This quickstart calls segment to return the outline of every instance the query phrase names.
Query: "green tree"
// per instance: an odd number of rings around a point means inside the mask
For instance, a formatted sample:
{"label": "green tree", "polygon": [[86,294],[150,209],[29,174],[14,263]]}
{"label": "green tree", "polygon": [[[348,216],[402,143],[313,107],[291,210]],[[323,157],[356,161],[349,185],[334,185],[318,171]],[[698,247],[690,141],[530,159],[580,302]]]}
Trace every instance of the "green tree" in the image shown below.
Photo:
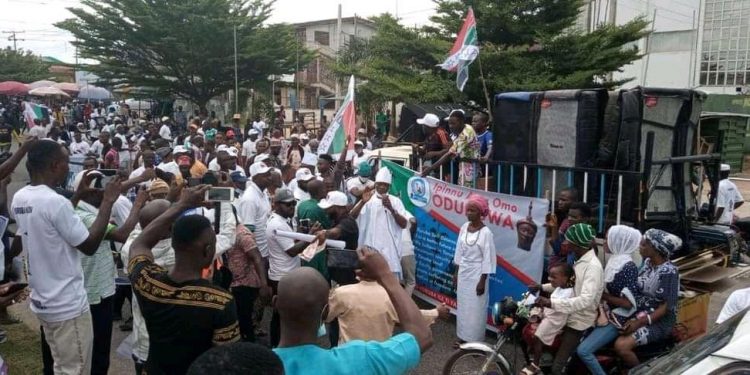
{"label": "green tree", "polygon": [[[575,27],[576,20],[584,0],[511,0],[499,2],[492,0],[437,0],[437,14],[431,18],[435,26],[426,27],[425,31],[442,40],[453,41],[470,6],[474,9],[481,48],[480,55],[485,81],[490,93],[519,90],[539,90],[599,87],[614,87],[630,80],[607,80],[608,74],[617,71],[623,66],[641,57],[634,42],[647,35],[647,21],[639,18],[620,26],[601,25],[589,34]],[[469,97],[479,102],[485,103],[479,71],[479,62],[475,61],[471,66],[470,79],[465,89]]]}
{"label": "green tree", "polygon": [[49,72],[49,65],[45,63],[37,56],[28,51],[21,50],[15,51],[9,47],[0,50],[0,81],[6,81],[10,80],[28,83],[39,80],[52,78],[54,75]]}
{"label": "green tree", "polygon": [[[81,0],[82,8],[68,8],[76,17],[56,24],[59,28],[70,31],[75,37],[80,56],[98,61],[91,69],[106,82],[148,87],[193,101],[203,108],[210,99],[234,88],[234,55],[233,32],[236,27],[238,58],[238,74],[240,87],[266,81],[269,75],[290,73],[295,70],[297,46],[292,26],[280,24],[265,25],[272,11],[273,1],[257,0]],[[311,55],[308,51],[302,51],[301,64],[307,62]]]}

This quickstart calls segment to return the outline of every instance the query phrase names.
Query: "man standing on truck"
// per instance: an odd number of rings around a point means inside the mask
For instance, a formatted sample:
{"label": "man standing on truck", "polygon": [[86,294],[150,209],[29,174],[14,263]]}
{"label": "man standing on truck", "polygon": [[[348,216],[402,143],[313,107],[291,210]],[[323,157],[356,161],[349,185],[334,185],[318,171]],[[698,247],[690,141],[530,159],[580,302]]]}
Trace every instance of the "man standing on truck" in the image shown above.
{"label": "man standing on truck", "polygon": [[425,139],[424,146],[420,146],[418,150],[420,157],[425,160],[425,165],[429,165],[434,162],[435,162],[448,152],[452,143],[447,133],[440,125],[440,120],[438,116],[428,112],[423,118],[417,120],[417,123],[423,125],[424,132],[426,137]]}
{"label": "man standing on truck", "polygon": [[733,182],[729,180],[730,169],[730,165],[726,164],[721,164],[720,169],[720,180],[718,189],[717,204],[717,210],[715,216],[717,224],[730,225],[734,220],[733,211],[743,205],[744,200],[737,187]]}

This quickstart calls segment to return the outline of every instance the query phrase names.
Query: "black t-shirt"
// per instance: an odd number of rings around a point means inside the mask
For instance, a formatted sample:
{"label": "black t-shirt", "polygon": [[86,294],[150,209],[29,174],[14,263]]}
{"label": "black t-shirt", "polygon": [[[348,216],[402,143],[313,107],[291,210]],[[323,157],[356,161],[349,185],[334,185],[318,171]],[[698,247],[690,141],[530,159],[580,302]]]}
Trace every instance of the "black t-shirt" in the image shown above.
{"label": "black t-shirt", "polygon": [[169,278],[167,270],[157,265],[148,257],[141,255],[130,260],[128,269],[132,285],[149,334],[149,351],[146,367],[148,374],[184,374],[195,359],[213,346],[230,343],[239,340],[239,330],[234,299],[231,294],[203,279],[180,283],[176,283]]}
{"label": "black t-shirt", "polygon": [[0,125],[0,143],[11,143],[12,141],[12,134],[13,128],[7,123]]}

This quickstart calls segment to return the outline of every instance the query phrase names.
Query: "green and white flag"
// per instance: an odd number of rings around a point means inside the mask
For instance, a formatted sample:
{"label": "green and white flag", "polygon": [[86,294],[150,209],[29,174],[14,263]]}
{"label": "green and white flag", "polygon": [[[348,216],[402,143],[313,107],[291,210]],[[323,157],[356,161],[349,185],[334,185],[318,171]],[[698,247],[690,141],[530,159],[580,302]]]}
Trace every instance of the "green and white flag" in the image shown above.
{"label": "green and white flag", "polygon": [[465,85],[468,80],[469,70],[469,65],[478,57],[479,51],[479,46],[476,27],[476,22],[472,8],[469,8],[466,18],[448,57],[443,63],[438,65],[443,69],[453,72],[457,72],[457,77],[456,82],[458,90],[463,91]]}

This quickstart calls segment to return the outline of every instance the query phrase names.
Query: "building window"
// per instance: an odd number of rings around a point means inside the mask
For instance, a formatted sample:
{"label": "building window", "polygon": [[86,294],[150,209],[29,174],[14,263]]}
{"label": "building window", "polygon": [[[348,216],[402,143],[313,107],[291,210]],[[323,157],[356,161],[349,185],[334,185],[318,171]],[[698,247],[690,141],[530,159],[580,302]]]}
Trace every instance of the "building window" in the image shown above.
{"label": "building window", "polygon": [[319,31],[315,31],[314,34],[314,38],[315,42],[321,45],[328,46],[330,45],[330,36],[329,32]]}
{"label": "building window", "polygon": [[746,1],[726,0],[707,0],[705,7],[705,13],[703,29],[703,38],[701,46],[700,84],[708,86],[739,86],[750,85],[750,74],[745,74],[750,66],[750,2]]}

